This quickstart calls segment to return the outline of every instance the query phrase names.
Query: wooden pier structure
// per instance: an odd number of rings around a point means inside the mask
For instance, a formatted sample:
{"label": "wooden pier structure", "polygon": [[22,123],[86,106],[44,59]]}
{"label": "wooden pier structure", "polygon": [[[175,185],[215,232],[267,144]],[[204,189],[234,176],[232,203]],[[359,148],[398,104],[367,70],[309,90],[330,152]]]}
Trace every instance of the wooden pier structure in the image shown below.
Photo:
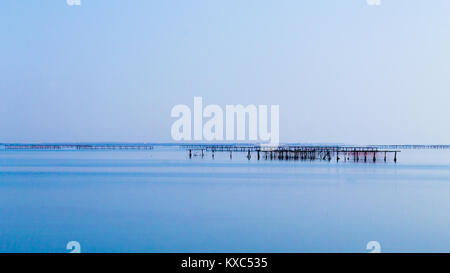
{"label": "wooden pier structure", "polygon": [[330,161],[335,159],[337,163],[341,161],[364,162],[374,162],[381,161],[386,162],[392,158],[393,162],[397,163],[397,156],[400,150],[382,149],[378,147],[368,146],[319,146],[297,145],[282,145],[272,148],[259,145],[204,145],[200,144],[196,145],[184,145],[183,148],[187,150],[190,158],[197,154],[201,154],[202,159],[209,152],[214,159],[216,152],[223,152],[228,153],[231,160],[234,153],[244,153],[248,161],[254,156],[258,160],[293,160],[310,161],[319,160]]}
{"label": "wooden pier structure", "polygon": [[[183,144],[171,146],[178,146],[182,149],[188,151],[189,157],[200,156],[203,158],[209,153],[214,160],[216,153],[228,153],[230,159],[233,159],[233,153],[242,154],[249,160],[253,157],[259,160],[290,160],[313,161],[315,160],[343,162],[351,161],[356,162],[367,162],[390,161],[397,162],[400,151],[387,146],[346,146],[302,145],[285,144],[274,147],[256,144]],[[153,150],[155,145],[143,143],[111,143],[105,144],[99,143],[87,144],[1,144],[5,150],[105,150]]]}

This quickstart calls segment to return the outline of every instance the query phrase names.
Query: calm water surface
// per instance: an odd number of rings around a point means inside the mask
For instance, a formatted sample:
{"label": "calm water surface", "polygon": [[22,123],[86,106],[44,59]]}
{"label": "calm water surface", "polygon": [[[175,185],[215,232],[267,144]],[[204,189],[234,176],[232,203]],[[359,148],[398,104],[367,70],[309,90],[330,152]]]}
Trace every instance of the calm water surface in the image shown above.
{"label": "calm water surface", "polygon": [[450,251],[450,150],[403,150],[397,163],[292,162],[246,160],[245,154],[234,154],[231,161],[227,154],[217,155],[213,161],[210,155],[189,159],[187,153],[174,148],[158,148],[152,151],[0,151],[0,252],[68,252],[65,245],[70,241],[79,241],[83,252],[365,252],[368,241],[379,241],[383,252],[398,251]]}

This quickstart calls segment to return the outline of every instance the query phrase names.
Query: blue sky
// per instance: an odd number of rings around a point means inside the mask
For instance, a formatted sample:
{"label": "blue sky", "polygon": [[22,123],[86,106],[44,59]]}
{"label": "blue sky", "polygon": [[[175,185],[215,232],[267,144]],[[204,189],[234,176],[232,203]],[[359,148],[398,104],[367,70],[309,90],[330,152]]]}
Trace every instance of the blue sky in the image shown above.
{"label": "blue sky", "polygon": [[365,0],[253,1],[155,1],[81,0],[82,6],[68,6],[65,0],[29,1],[4,0],[0,9],[0,142],[66,142],[105,141],[154,142],[171,141],[170,128],[174,120],[170,115],[171,108],[178,103],[192,105],[194,96],[202,96],[205,104],[280,104],[280,141],[285,142],[339,142],[351,144],[450,144],[449,108],[450,94],[450,0],[382,0],[381,6],[368,6]]}

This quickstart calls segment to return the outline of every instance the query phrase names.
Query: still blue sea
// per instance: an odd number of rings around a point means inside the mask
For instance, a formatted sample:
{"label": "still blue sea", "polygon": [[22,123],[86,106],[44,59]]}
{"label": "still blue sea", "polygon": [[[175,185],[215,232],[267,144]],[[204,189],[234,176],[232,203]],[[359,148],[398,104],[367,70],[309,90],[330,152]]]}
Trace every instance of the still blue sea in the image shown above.
{"label": "still blue sea", "polygon": [[284,161],[248,160],[245,153],[235,153],[231,161],[228,154],[216,154],[214,160],[209,153],[203,158],[195,155],[190,160],[187,152],[175,147],[160,147],[147,151],[0,151],[0,252],[69,252],[65,245],[70,241],[80,242],[82,252],[368,252],[365,245],[370,241],[379,241],[383,252],[407,252],[420,251],[431,252],[450,251],[450,150],[403,150],[396,165],[393,161],[375,163],[323,161]]}

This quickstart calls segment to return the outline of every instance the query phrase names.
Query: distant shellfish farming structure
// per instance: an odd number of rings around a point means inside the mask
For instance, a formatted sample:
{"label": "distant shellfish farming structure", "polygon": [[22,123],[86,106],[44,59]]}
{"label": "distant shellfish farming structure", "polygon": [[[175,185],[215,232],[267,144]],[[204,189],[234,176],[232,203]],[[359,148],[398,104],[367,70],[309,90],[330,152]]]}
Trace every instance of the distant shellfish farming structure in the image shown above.
{"label": "distant shellfish farming structure", "polygon": [[131,144],[109,143],[107,144],[3,144],[5,150],[152,150],[154,145],[144,144],[139,143],[137,144]]}
{"label": "distant shellfish farming structure", "polygon": [[231,160],[233,157],[233,153],[244,153],[249,161],[253,156],[258,160],[288,160],[311,161],[320,160],[327,161],[336,160],[336,162],[344,161],[359,162],[375,162],[380,161],[385,162],[390,161],[397,162],[397,156],[400,150],[388,149],[384,149],[373,146],[340,146],[286,145],[280,145],[276,147],[272,147],[255,144],[240,145],[232,144],[215,144],[211,145],[203,144],[199,144],[191,145],[187,144],[182,147],[187,150],[190,158],[197,156],[205,157],[209,153],[213,159],[216,153],[228,153]]}

